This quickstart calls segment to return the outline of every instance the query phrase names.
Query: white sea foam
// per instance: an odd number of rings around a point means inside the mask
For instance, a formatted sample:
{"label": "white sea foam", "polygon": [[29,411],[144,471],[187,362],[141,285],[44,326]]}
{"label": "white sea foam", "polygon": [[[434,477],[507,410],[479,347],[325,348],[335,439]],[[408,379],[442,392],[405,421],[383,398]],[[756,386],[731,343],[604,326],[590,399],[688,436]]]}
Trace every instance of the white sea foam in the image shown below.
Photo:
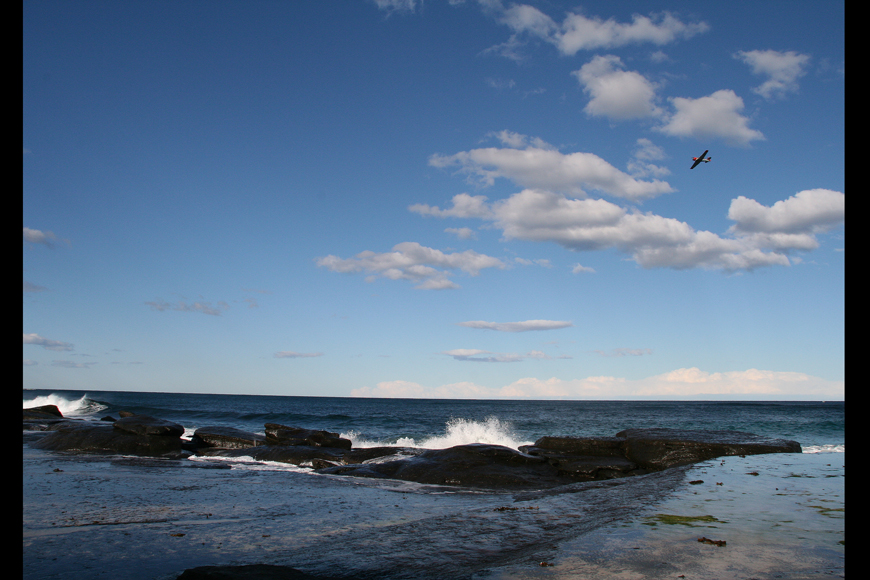
{"label": "white sea foam", "polygon": [[192,456],[188,458],[190,461],[212,463],[225,463],[229,465],[231,469],[242,469],[252,471],[274,471],[309,472],[309,469],[303,469],[306,467],[310,468],[310,465],[298,465],[280,462],[259,460],[249,456],[228,457],[214,456]]}
{"label": "white sea foam", "polygon": [[845,453],[845,444],[840,445],[816,445],[803,447],[802,450],[803,453],[808,453],[812,454],[819,453]]}
{"label": "white sea foam", "polygon": [[386,446],[409,447],[431,449],[443,449],[458,445],[480,443],[500,445],[516,449],[520,446],[532,443],[519,440],[514,433],[510,423],[501,420],[491,415],[482,422],[459,418],[450,419],[447,423],[444,434],[426,438],[418,442],[414,437],[402,437],[393,442],[375,441],[362,439],[359,434],[353,431],[341,434],[342,437],[350,439],[355,448]]}
{"label": "white sea foam", "polygon": [[71,400],[59,395],[53,394],[45,396],[38,396],[31,399],[23,399],[23,408],[37,407],[47,405],[56,405],[64,417],[73,416],[86,416],[91,415],[107,407],[90,399],[85,395],[78,399]]}

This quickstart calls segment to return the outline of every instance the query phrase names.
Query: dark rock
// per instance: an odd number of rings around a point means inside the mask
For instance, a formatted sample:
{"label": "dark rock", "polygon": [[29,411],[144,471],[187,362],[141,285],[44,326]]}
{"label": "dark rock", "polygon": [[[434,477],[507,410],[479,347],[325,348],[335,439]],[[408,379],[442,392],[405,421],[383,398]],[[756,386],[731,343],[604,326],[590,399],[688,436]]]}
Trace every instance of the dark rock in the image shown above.
{"label": "dark rock", "polygon": [[698,462],[722,456],[764,454],[773,453],[801,453],[801,448],[798,442],[781,439],[774,439],[737,431],[713,431],[658,428],[654,429],[630,429],[617,433],[617,437],[625,438],[625,457],[643,467],[656,470]]}
{"label": "dark rock", "polygon": [[52,416],[56,418],[63,418],[62,413],[56,405],[45,405],[41,406],[33,407],[23,409],[25,420],[30,416],[38,417],[42,417],[46,415]]}
{"label": "dark rock", "polygon": [[793,441],[766,438],[747,433],[728,431],[698,431],[667,429],[636,429],[619,432],[616,437],[586,438],[558,437],[543,437],[530,446],[523,446],[519,452],[503,446],[477,444],[456,446],[448,449],[419,451],[415,456],[376,463],[350,464],[346,457],[343,465],[326,467],[317,470],[322,473],[362,477],[387,478],[430,484],[493,488],[545,488],[580,481],[604,480],[638,475],[727,455],[801,452],[800,445]]}
{"label": "dark rock", "polygon": [[64,421],[50,426],[46,435],[31,444],[34,448],[56,451],[67,451],[89,453],[107,453],[129,455],[160,456],[179,456],[181,451],[181,441],[179,437],[161,436],[151,436],[118,429],[104,422],[88,421]]}
{"label": "dark rock", "polygon": [[347,439],[341,438],[339,434],[320,430],[313,430],[270,423],[265,423],[266,440],[268,445],[299,445],[321,447],[331,447],[351,450],[352,442]]}
{"label": "dark rock", "polygon": [[234,449],[254,447],[266,444],[266,437],[261,435],[229,427],[217,426],[208,426],[196,429],[191,439],[194,446],[226,448]]}
{"label": "dark rock", "polygon": [[102,421],[111,422],[115,422],[116,420],[114,417],[110,416],[105,416],[100,419]]}
{"label": "dark rock", "polygon": [[558,452],[568,455],[603,457],[624,457],[624,447],[625,439],[621,437],[605,437],[589,438],[545,436],[538,439],[532,446],[528,446],[526,452],[532,454],[540,454]]}
{"label": "dark rock", "polygon": [[354,465],[323,469],[318,472],[363,477],[388,478],[427,484],[473,487],[516,489],[534,487],[551,487],[569,482],[559,476],[556,468],[549,464],[544,458],[528,455],[504,446],[477,443],[457,446],[440,450],[429,450],[409,458],[381,463]]}
{"label": "dark rock", "polygon": [[395,456],[400,456],[396,458],[404,458],[408,456],[414,456],[422,453],[426,450],[417,448],[391,447],[373,447],[369,448],[361,448],[353,449],[343,454],[343,462],[346,464],[357,464],[386,457]]}
{"label": "dark rock", "polygon": [[185,570],[176,580],[334,580],[328,577],[311,575],[290,567],[264,564],[256,564],[252,565],[230,566],[202,566]]}
{"label": "dark rock", "polygon": [[47,430],[49,426],[56,423],[65,421],[62,414],[56,405],[47,405],[23,409],[23,430],[42,431]]}
{"label": "dark rock", "polygon": [[180,437],[184,432],[184,427],[176,423],[145,415],[135,415],[131,416],[123,417],[112,423],[115,429],[135,434],[150,436],[155,436]]}
{"label": "dark rock", "polygon": [[250,457],[258,461],[270,461],[297,465],[310,464],[316,459],[330,461],[336,463],[342,463],[343,450],[331,448],[296,445],[285,446],[271,445],[264,445],[241,449],[227,449],[211,448],[199,449],[196,454],[203,456],[238,457]]}

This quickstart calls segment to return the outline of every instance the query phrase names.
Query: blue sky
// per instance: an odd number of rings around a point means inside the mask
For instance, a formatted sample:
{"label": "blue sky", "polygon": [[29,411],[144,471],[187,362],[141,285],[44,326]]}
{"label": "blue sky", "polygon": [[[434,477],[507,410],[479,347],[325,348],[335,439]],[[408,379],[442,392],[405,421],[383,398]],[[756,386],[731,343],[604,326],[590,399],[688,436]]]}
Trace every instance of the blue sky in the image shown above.
{"label": "blue sky", "polygon": [[[753,3],[386,0],[346,2],[70,2],[34,0],[23,4],[23,383],[25,388],[387,397],[512,398],[842,399],[844,395],[844,4],[840,2]],[[689,169],[705,149],[713,161]]]}

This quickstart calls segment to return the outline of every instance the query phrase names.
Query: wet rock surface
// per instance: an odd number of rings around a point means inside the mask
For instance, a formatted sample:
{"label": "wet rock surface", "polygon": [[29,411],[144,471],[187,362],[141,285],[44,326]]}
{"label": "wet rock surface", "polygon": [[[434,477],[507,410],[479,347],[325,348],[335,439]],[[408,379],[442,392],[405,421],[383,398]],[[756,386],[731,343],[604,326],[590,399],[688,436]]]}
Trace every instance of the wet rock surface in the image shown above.
{"label": "wet rock surface", "polygon": [[266,437],[231,427],[215,426],[197,428],[191,440],[194,447],[239,448],[248,448],[266,444]]}
{"label": "wet rock surface", "polygon": [[65,419],[54,406],[24,409],[24,429],[44,432],[31,444],[38,449],[84,453],[106,453],[177,458],[189,455],[228,457],[250,457],[258,461],[270,461],[309,467],[323,474],[408,481],[417,483],[475,488],[512,490],[553,488],[578,482],[607,480],[640,475],[723,456],[802,452],[796,441],[768,438],[737,431],[713,431],[658,428],[624,430],[611,437],[588,438],[547,436],[517,450],[502,446],[477,443],[432,450],[386,447],[353,449],[351,441],[336,433],[269,423],[265,424],[265,436],[219,425],[197,429],[190,442],[180,438],[185,429],[182,425],[154,417],[124,413],[116,421],[89,421]]}

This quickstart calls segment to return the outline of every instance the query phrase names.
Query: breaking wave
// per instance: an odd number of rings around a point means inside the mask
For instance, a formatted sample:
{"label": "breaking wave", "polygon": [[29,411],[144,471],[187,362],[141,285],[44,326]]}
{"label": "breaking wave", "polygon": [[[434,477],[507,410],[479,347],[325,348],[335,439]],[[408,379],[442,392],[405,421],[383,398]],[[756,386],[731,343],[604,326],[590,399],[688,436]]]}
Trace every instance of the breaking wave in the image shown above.
{"label": "breaking wave", "polygon": [[430,449],[444,449],[458,445],[477,443],[500,445],[516,449],[520,446],[532,443],[518,438],[509,422],[503,421],[493,416],[489,416],[483,422],[459,418],[453,418],[448,421],[445,427],[445,432],[441,435],[435,435],[418,440],[412,437],[399,437],[392,441],[376,440],[367,440],[358,433],[353,431],[341,434],[342,437],[350,439],[355,447],[366,447],[389,446],[406,447]]}

